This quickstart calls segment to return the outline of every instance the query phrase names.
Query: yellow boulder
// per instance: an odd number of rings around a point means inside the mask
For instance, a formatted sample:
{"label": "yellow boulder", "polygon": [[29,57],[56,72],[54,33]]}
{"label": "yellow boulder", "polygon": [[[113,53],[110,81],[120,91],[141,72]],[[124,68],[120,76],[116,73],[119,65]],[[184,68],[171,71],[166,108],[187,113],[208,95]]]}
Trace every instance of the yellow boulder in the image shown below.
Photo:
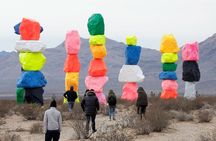
{"label": "yellow boulder", "polygon": [[134,35],[130,35],[132,36],[127,36],[126,39],[126,44],[130,46],[135,46],[137,43],[137,37]]}
{"label": "yellow boulder", "polygon": [[178,53],[180,51],[180,47],[179,49],[177,42],[175,38],[172,34],[167,34],[169,35],[164,35],[161,42],[160,48],[160,52],[163,53]]}
{"label": "yellow boulder", "polygon": [[[70,87],[73,86],[74,87],[74,91],[78,92],[76,93],[78,94],[79,79],[79,73],[72,72],[68,72],[67,74],[66,72],[65,79],[65,91],[71,90],[70,89]],[[80,103],[78,102],[80,102],[79,97],[79,95],[78,98],[77,97],[76,102]],[[67,103],[67,99],[64,98],[64,103]]]}

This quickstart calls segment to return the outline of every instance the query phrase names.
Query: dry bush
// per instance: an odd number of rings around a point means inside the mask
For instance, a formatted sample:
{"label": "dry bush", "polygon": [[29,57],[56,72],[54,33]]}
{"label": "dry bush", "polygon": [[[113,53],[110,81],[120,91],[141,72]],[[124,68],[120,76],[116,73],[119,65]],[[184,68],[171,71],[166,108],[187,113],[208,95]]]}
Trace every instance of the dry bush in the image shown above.
{"label": "dry bush", "polygon": [[200,138],[199,141],[216,141],[216,129],[212,130],[212,132],[203,134],[201,134],[199,138]]}
{"label": "dry bush", "polygon": [[42,116],[40,115],[44,113],[44,110],[37,104],[22,104],[24,105],[19,105],[21,106],[17,107],[16,112],[21,114],[21,116],[22,114],[24,118],[28,120],[37,120],[39,116],[41,118]]}
{"label": "dry bush", "polygon": [[190,113],[186,113],[182,111],[170,111],[170,113],[174,119],[177,119],[179,121],[193,121],[193,115],[189,114]]}
{"label": "dry bush", "polygon": [[135,105],[136,101],[132,101],[124,100],[119,97],[117,97],[117,105],[124,105],[125,107],[129,107],[133,105]]}
{"label": "dry bush", "polygon": [[41,123],[34,123],[31,128],[30,131],[31,134],[39,134],[43,133],[43,127]]}
{"label": "dry bush", "polygon": [[9,112],[16,104],[14,101],[10,100],[1,100],[0,103],[0,118],[3,117],[5,117]]}
{"label": "dry bush", "polygon": [[20,135],[12,134],[8,132],[2,135],[0,135],[0,141],[22,141]]}
{"label": "dry bush", "polygon": [[146,114],[146,120],[150,122],[151,127],[153,131],[157,132],[161,132],[162,130],[162,129],[166,128],[169,124],[170,117],[169,114],[160,107],[157,105],[153,105],[151,106],[150,106]]}
{"label": "dry bush", "polygon": [[152,133],[152,128],[150,122],[146,120],[141,120],[139,115],[135,112],[137,110],[133,109],[132,110],[132,111],[125,112],[123,116],[122,115],[122,120],[121,118],[119,122],[118,120],[117,126],[121,127],[122,128],[130,128],[134,130],[135,130],[136,134],[139,135],[143,135],[150,134],[151,131]]}
{"label": "dry bush", "polygon": [[198,116],[199,122],[210,122],[213,118],[213,111],[205,109],[206,110],[201,110],[198,112]]}
{"label": "dry bush", "polygon": [[[62,112],[62,116],[63,120],[81,120],[79,119],[84,120],[85,119],[84,112],[81,107],[79,103],[75,103],[73,108],[72,111],[73,112],[68,112],[68,110],[67,108],[67,112]],[[61,108],[64,108],[63,104]],[[65,103],[64,105],[66,105]]]}
{"label": "dry bush", "polygon": [[[58,108],[60,112],[68,112],[68,104],[60,104],[62,105],[59,104],[57,108]],[[59,103],[60,103],[60,102],[59,101]]]}
{"label": "dry bush", "polygon": [[101,115],[107,116],[109,113],[109,107],[106,105],[100,105],[100,111],[99,109],[98,114],[103,114]]}
{"label": "dry bush", "polygon": [[150,103],[155,104],[153,105],[158,105],[165,110],[170,110],[183,111],[188,113],[192,110],[200,109],[204,104],[204,103],[203,99],[199,98],[198,98],[194,100],[189,100],[182,97],[178,97],[177,99],[171,99],[165,100],[161,99],[158,97],[150,97],[149,99]]}
{"label": "dry bush", "polygon": [[106,134],[98,136],[95,137],[97,138],[92,138],[89,140],[94,141],[130,141],[134,138],[132,136],[128,135],[125,133],[121,131],[117,130],[112,130],[112,131]]}
{"label": "dry bush", "polygon": [[136,134],[139,135],[149,135],[152,131],[153,130],[149,121],[145,120],[138,120],[137,124],[137,128],[135,128],[136,130]]}
{"label": "dry bush", "polygon": [[74,130],[76,134],[78,139],[84,139],[87,135],[86,136],[85,123],[85,117],[83,112],[79,104],[75,104],[71,114],[70,115],[70,120],[71,120],[69,124],[70,124],[70,125]]}
{"label": "dry bush", "polygon": [[210,105],[214,106],[216,103],[216,96],[200,96],[202,97],[198,97],[196,98],[200,101],[202,101],[209,104]]}
{"label": "dry bush", "polygon": [[6,124],[6,121],[2,119],[0,119],[0,126]]}

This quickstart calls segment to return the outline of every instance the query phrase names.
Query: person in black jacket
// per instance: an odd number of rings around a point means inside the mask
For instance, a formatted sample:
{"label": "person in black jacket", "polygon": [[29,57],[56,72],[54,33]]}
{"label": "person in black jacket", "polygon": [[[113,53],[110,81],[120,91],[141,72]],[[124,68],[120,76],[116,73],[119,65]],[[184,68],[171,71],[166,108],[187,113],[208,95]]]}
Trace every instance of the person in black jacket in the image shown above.
{"label": "person in black jacket", "polygon": [[107,101],[109,105],[109,115],[110,121],[113,116],[113,120],[115,120],[115,110],[117,101],[116,96],[113,90],[110,90],[108,94],[108,100]]}
{"label": "person in black jacket", "polygon": [[86,132],[88,135],[89,129],[90,119],[92,123],[92,127],[93,133],[97,131],[95,127],[95,120],[97,112],[99,109],[100,108],[98,98],[97,98],[95,93],[94,90],[89,90],[91,91],[88,91],[86,95],[83,99],[81,103],[81,106],[82,108],[85,113],[87,122],[86,123]]}
{"label": "person in black jacket", "polygon": [[137,107],[137,114],[140,114],[141,116],[141,118],[142,120],[142,116],[145,115],[146,107],[148,106],[148,102],[147,95],[145,91],[142,87],[139,87],[137,91],[138,93],[138,97],[136,105]]}
{"label": "person in black jacket", "polygon": [[73,112],[72,111],[74,104],[75,101],[77,97],[77,94],[74,90],[73,85],[72,87],[71,85],[70,90],[66,91],[63,96],[67,99],[68,103],[68,106],[69,112]]}

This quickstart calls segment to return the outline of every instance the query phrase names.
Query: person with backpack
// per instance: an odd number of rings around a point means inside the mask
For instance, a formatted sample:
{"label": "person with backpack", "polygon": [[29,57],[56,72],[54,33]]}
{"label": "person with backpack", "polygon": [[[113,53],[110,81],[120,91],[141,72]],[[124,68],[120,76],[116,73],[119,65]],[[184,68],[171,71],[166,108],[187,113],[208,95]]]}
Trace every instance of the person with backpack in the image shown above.
{"label": "person with backpack", "polygon": [[87,136],[89,132],[89,127],[90,121],[90,119],[92,123],[91,126],[92,124],[92,129],[93,133],[97,131],[95,127],[95,120],[97,113],[97,112],[100,108],[98,98],[97,98],[95,93],[93,89],[89,90],[86,94],[86,95],[83,99],[81,103],[81,106],[84,112],[85,112],[86,120],[87,120],[86,123],[86,132]]}
{"label": "person with backpack", "polygon": [[137,108],[137,114],[140,114],[141,116],[141,120],[144,114],[145,117],[146,106],[147,107],[148,106],[148,102],[147,95],[144,89],[142,88],[144,87],[139,87],[137,91],[138,95],[138,96],[136,104]]}
{"label": "person with backpack", "polygon": [[70,90],[66,91],[63,96],[67,99],[68,103],[68,108],[69,112],[73,112],[72,111],[74,104],[74,103],[77,98],[77,94],[74,90],[73,85],[72,87],[71,85]]}
{"label": "person with backpack", "polygon": [[113,90],[110,90],[108,94],[108,99],[107,100],[109,107],[109,118],[111,122],[111,118],[113,118],[114,121],[115,119],[115,110],[117,101],[116,96]]}
{"label": "person with backpack", "polygon": [[62,128],[62,117],[60,112],[56,109],[57,105],[55,100],[51,100],[53,101],[50,104],[50,109],[46,110],[45,112],[43,121],[45,134],[45,141],[58,141],[60,137],[60,133]]}

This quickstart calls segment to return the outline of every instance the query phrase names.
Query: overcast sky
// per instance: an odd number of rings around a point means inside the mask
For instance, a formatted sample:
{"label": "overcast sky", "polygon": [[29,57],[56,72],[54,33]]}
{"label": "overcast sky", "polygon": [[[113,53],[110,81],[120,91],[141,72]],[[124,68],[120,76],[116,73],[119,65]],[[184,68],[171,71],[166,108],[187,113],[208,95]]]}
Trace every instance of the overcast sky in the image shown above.
{"label": "overcast sky", "polygon": [[173,33],[178,41],[179,45],[196,40],[198,41],[202,41],[216,32],[216,0],[33,0],[1,0],[0,11],[0,51],[3,50],[9,51],[14,50],[15,41],[20,38],[14,34],[13,26],[22,20],[23,17],[31,18],[37,20],[44,27],[44,31],[41,35],[41,40],[47,44],[47,47],[55,47],[61,43],[64,40],[67,30],[74,29],[78,30],[81,37],[88,38],[89,36],[86,23],[89,17],[94,13],[100,13],[103,15],[105,22],[105,35],[109,38],[122,42],[125,42],[125,37],[128,35],[133,34],[137,35],[139,44],[144,47],[155,49],[159,49],[160,41],[163,35],[167,33]]}

